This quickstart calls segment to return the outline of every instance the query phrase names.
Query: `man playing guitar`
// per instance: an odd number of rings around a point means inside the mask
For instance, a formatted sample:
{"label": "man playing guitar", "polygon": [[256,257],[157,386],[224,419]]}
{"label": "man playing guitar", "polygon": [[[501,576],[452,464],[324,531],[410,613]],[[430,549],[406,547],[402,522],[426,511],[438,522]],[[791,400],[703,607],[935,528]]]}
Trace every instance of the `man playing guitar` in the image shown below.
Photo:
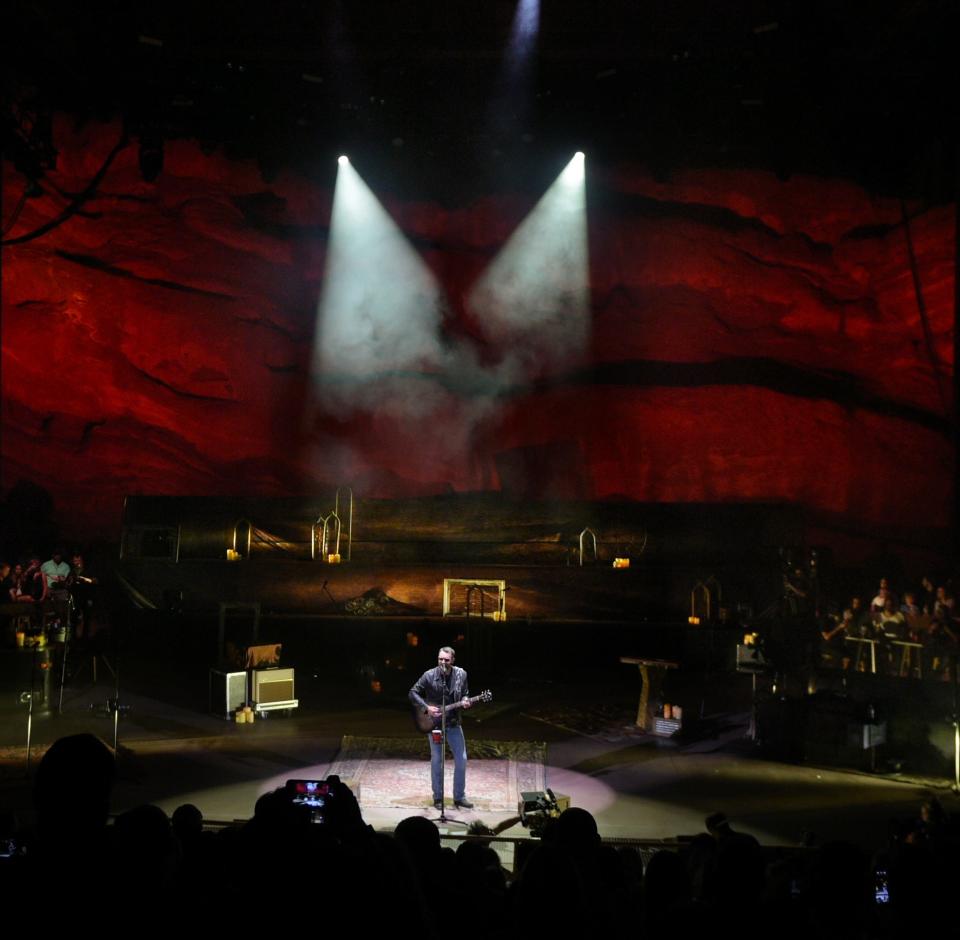
{"label": "man playing guitar", "polygon": [[[467,755],[465,740],[460,723],[460,708],[471,708],[466,670],[454,665],[456,652],[448,645],[439,650],[437,667],[426,671],[410,690],[409,697],[414,707],[435,720],[438,728],[441,715],[441,704],[445,701],[448,705],[446,719],[446,739],[454,759],[454,802],[456,807],[470,809],[474,805],[465,797],[465,786]],[[443,767],[442,745],[430,734],[431,756],[431,777],[434,808],[442,811]]]}

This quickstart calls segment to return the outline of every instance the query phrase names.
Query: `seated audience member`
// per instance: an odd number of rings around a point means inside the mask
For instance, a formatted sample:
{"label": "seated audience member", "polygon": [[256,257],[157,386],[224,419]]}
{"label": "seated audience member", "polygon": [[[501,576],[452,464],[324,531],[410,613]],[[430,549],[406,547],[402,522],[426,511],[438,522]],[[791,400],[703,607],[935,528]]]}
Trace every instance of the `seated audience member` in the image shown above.
{"label": "seated audience member", "polygon": [[486,909],[492,906],[501,909],[505,906],[506,886],[506,879],[496,851],[483,841],[462,841],[456,850],[455,857],[455,864],[459,881],[474,898],[480,909]]}
{"label": "seated audience member", "polygon": [[42,564],[40,570],[43,577],[44,589],[44,595],[47,596],[57,591],[64,592],[68,589],[68,580],[71,573],[70,565],[63,558],[63,552],[59,549],[55,549],[50,560]]}
{"label": "seated audience member", "polygon": [[616,895],[623,886],[620,879],[616,854],[610,847],[604,847],[600,838],[596,821],[591,813],[581,807],[570,807],[562,812],[549,832],[544,834],[544,841],[549,841],[567,854],[578,872],[583,893],[583,898],[588,910],[593,911],[593,926],[598,936],[604,936],[617,933],[622,924],[617,924],[618,906]]}
{"label": "seated audience member", "polygon": [[686,867],[692,899],[703,902],[712,902],[715,898],[715,887],[717,872],[719,850],[717,840],[709,833],[700,833],[694,837],[684,849],[682,856]]}
{"label": "seated audience member", "polygon": [[26,566],[21,563],[17,563],[13,568],[10,577],[11,585],[5,597],[15,602],[21,601],[32,603],[34,599],[30,591],[31,586],[26,571]]}
{"label": "seated audience member", "polygon": [[878,625],[879,632],[888,638],[897,639],[903,639],[906,632],[906,618],[903,612],[899,610],[893,597],[888,597],[884,607],[879,616]]}
{"label": "seated audience member", "polygon": [[928,576],[924,576],[921,581],[921,587],[918,596],[918,602],[922,612],[926,614],[932,614],[935,601],[935,587],[932,579]]}
{"label": "seated audience member", "polygon": [[947,837],[949,829],[949,816],[936,796],[929,796],[921,805],[918,819],[914,821],[905,837],[906,843],[919,844],[926,842],[935,842]]}
{"label": "seated audience member", "polygon": [[71,571],[70,566],[63,559],[63,554],[60,549],[56,549],[49,560],[43,563],[41,570],[43,585],[42,601],[50,601],[61,625],[66,625],[68,622],[71,600],[68,581]]}
{"label": "seated audience member", "polygon": [[925,641],[927,633],[929,629],[930,617],[917,602],[917,596],[915,592],[907,592],[904,597],[904,601],[900,609],[906,619],[906,637],[909,641],[921,643]]}
{"label": "seated audience member", "polygon": [[955,623],[935,617],[931,619],[924,643],[923,654],[925,675],[939,675],[946,679],[950,678],[946,671],[952,658],[960,653],[960,632]]}
{"label": "seated audience member", "polygon": [[404,819],[395,827],[394,838],[403,845],[409,854],[420,879],[423,890],[428,891],[432,881],[442,878],[446,871],[442,854],[439,830],[431,821],[421,816],[412,816]]}
{"label": "seated audience member", "polygon": [[3,596],[4,601],[18,601],[22,593],[22,585],[24,574],[24,566],[18,563],[13,566],[9,576],[9,586]]}
{"label": "seated audience member", "polygon": [[180,805],[174,812],[171,818],[171,824],[174,834],[184,848],[194,846],[203,839],[203,819],[202,812],[194,804],[186,803]]}
{"label": "seated audience member", "polygon": [[949,621],[954,619],[956,615],[956,604],[954,599],[945,586],[937,586],[932,613],[935,618],[942,621]]}
{"label": "seated audience member", "polygon": [[758,840],[749,834],[735,831],[724,814],[718,812],[707,817],[705,823],[707,830],[716,842],[717,848],[714,872],[710,880],[708,897],[715,911],[724,913],[739,912],[753,903],[761,896],[765,885],[765,865]]}
{"label": "seated audience member", "polygon": [[[44,917],[46,926],[73,923],[78,910],[103,893],[105,873],[112,873],[111,831],[107,824],[115,772],[114,754],[99,738],[87,733],[61,737],[50,746],[39,763],[34,780],[33,794],[36,819],[35,829],[25,834],[26,851],[10,874],[11,878],[7,885],[20,904]],[[51,904],[49,880],[53,874],[58,878],[56,904]]]}
{"label": "seated audience member", "polygon": [[909,591],[904,593],[904,599],[899,609],[907,618],[920,616],[921,610],[916,601],[916,592]]}
{"label": "seated audience member", "polygon": [[687,868],[678,853],[660,849],[650,858],[644,874],[643,897],[644,930],[641,937],[667,937],[673,935],[676,913],[693,899]]}
{"label": "seated audience member", "polygon": [[870,608],[873,613],[880,613],[884,608],[888,599],[891,598],[896,602],[896,596],[889,587],[888,578],[881,578],[877,593],[871,602]]}
{"label": "seated audience member", "polygon": [[24,571],[22,586],[23,600],[40,601],[44,593],[44,582],[39,555],[30,555],[30,560]]}
{"label": "seated audience member", "polygon": [[[14,583],[10,564],[6,562],[0,562],[0,602],[6,603],[11,599],[10,594]],[[4,615],[0,617],[0,626],[2,634],[6,634],[11,622],[11,617]]]}
{"label": "seated audience member", "polygon": [[865,608],[862,598],[856,595],[850,598],[849,608],[853,613],[851,635],[863,636],[872,631],[872,619],[869,610]]}
{"label": "seated audience member", "polygon": [[783,592],[784,614],[791,616],[801,616],[810,612],[812,608],[811,587],[806,573],[800,565],[794,565],[791,570],[783,575]]}
{"label": "seated audience member", "polygon": [[899,669],[898,661],[902,648],[892,646],[892,642],[906,639],[907,633],[907,624],[905,615],[899,610],[893,597],[889,596],[886,601],[884,608],[878,615],[877,629],[878,637],[881,641],[880,662],[886,672],[893,674],[897,673]]}
{"label": "seated audience member", "polygon": [[746,846],[752,848],[759,847],[759,842],[755,837],[747,833],[739,832],[733,829],[724,813],[716,812],[706,817],[705,822],[706,829],[721,847],[732,846]]}
{"label": "seated audience member", "polygon": [[[85,850],[84,840],[99,835],[106,825],[115,774],[115,756],[100,739],[87,733],[60,738],[44,753],[34,781],[34,794],[39,836],[43,845],[49,842],[61,847],[67,845],[81,853]],[[64,799],[65,792],[70,799]]]}
{"label": "seated audience member", "polygon": [[595,818],[587,810],[577,807],[570,807],[562,812],[558,819],[554,834],[555,841],[569,851],[574,858],[588,863],[592,862],[594,854],[601,842]]}
{"label": "seated audience member", "polygon": [[[876,616],[864,604],[861,597],[855,595],[851,598],[849,608],[852,615],[849,625],[845,628],[847,637],[863,640],[877,640],[877,627]],[[845,643],[844,645],[852,663],[856,662],[856,668],[862,671],[867,668],[871,658],[866,646],[861,643]]]}
{"label": "seated audience member", "polygon": [[75,552],[72,556],[70,565],[71,571],[68,582],[70,593],[73,599],[75,627],[74,634],[77,639],[90,634],[93,615],[97,579],[91,575],[86,566],[81,552]]}
{"label": "seated audience member", "polygon": [[821,632],[821,637],[823,641],[822,650],[822,655],[824,662],[848,670],[851,662],[851,654],[845,641],[848,636],[858,636],[853,609],[848,607],[837,622],[827,624]]}
{"label": "seated audience member", "polygon": [[562,847],[550,841],[541,841],[531,853],[510,886],[509,902],[512,931],[506,934],[510,938],[533,937],[582,937],[603,935],[596,927],[595,909],[590,904],[580,871],[570,853]]}
{"label": "seated audience member", "polygon": [[168,895],[174,884],[180,859],[179,846],[166,813],[157,806],[147,804],[124,812],[115,819],[112,829],[112,852],[114,860],[114,882],[121,905],[129,910],[148,904],[154,897]]}

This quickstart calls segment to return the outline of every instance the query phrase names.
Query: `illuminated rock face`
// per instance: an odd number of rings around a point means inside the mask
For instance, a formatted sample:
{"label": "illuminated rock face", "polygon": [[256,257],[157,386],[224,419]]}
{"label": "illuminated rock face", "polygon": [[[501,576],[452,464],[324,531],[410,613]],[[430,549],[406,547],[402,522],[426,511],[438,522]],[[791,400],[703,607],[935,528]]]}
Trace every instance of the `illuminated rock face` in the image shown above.
{"label": "illuminated rock face", "polygon": [[[309,412],[310,369],[332,197],[333,167],[327,187],[288,177],[266,186],[254,169],[184,143],[167,144],[165,170],[154,185],[140,181],[135,142],[119,152],[93,196],[71,214],[69,197],[48,193],[25,201],[7,237],[16,239],[68,215],[42,235],[3,248],[3,487],[25,477],[52,491],[65,531],[79,536],[116,534],[124,493],[298,495],[350,482],[359,493],[376,496],[496,489],[527,495],[672,501],[787,500],[870,523],[938,525],[948,518],[953,470],[944,403],[952,383],[953,208],[907,212],[932,341],[925,342],[899,202],[872,198],[852,184],[802,178],[783,183],[761,173],[699,172],[660,184],[638,171],[588,170],[592,307],[588,344],[575,359],[533,374],[499,368],[511,351],[483,341],[483,311],[465,312],[463,298],[534,201],[495,196],[455,210],[387,201],[389,210],[438,278],[450,303],[440,346],[460,352],[445,363],[424,362],[419,374],[374,376],[360,400],[318,415]],[[98,125],[76,132],[65,122],[58,127],[59,169],[48,178],[64,193],[80,192],[93,178],[119,137],[118,127]],[[10,219],[23,190],[22,177],[4,164],[5,218]],[[464,381],[455,365],[465,357],[497,382]]]}

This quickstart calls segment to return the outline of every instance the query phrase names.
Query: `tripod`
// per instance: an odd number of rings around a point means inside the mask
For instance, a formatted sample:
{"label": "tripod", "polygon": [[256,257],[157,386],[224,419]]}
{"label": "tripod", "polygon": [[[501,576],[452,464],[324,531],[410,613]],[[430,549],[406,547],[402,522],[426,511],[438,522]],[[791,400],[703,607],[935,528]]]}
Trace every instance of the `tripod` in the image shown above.
{"label": "tripod", "polygon": [[[102,657],[104,663],[113,677],[112,697],[108,698],[104,704],[99,706],[91,703],[90,708],[92,712],[100,717],[107,717],[112,720],[113,732],[112,738],[114,751],[118,748],[119,725],[120,716],[130,713],[131,706],[121,702],[121,654],[122,646],[121,627],[119,623],[114,623],[111,628],[113,665],[111,666],[106,657]],[[95,670],[97,657],[93,657],[92,662]]]}
{"label": "tripod", "polygon": [[[98,662],[116,679],[114,669],[103,649],[104,638],[93,633],[95,627],[93,615],[94,608],[89,600],[84,607],[77,605],[71,596],[71,615],[63,638],[58,713],[62,713],[64,686],[69,678],[74,682],[79,682],[80,678],[90,667],[93,687],[98,684]],[[83,627],[83,639],[80,639],[79,627]],[[68,667],[68,659],[72,661]]]}

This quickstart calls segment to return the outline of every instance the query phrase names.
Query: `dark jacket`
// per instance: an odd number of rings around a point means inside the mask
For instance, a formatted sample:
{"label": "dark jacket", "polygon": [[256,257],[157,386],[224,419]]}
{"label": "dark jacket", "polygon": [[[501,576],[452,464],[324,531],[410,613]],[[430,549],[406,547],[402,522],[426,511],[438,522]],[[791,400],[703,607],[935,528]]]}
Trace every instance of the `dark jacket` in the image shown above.
{"label": "dark jacket", "polygon": [[[459,667],[453,665],[450,676],[445,678],[439,668],[435,667],[424,672],[408,693],[410,700],[416,707],[424,708],[428,705],[441,706],[443,698],[442,692],[443,682],[447,684],[446,699],[447,706],[469,696],[467,671]],[[446,722],[448,726],[460,725],[460,709],[448,711]]]}

